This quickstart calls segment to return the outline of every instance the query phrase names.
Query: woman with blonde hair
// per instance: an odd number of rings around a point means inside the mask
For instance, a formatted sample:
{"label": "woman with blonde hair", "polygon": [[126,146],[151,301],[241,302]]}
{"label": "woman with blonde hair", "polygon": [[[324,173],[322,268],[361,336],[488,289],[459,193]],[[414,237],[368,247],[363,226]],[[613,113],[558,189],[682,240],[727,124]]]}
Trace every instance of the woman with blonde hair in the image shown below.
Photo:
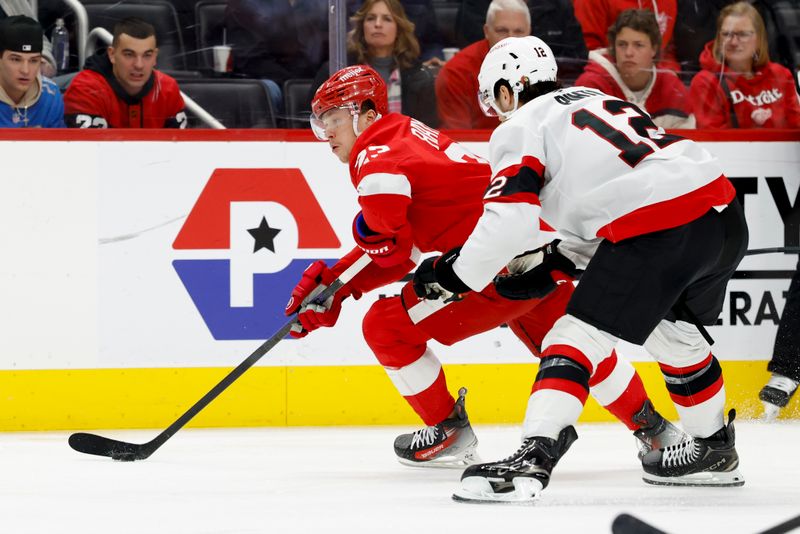
{"label": "woman with blonde hair", "polygon": [[[387,85],[389,100],[389,112],[400,112],[435,128],[438,124],[433,74],[420,62],[420,44],[414,33],[414,23],[409,20],[399,0],[366,0],[350,20],[353,27],[347,36],[348,65],[367,64],[379,73]],[[310,92],[312,96],[320,85],[328,78],[329,66],[327,61],[318,72]]]}
{"label": "woman with blonde hair", "polygon": [[690,92],[698,128],[800,128],[800,103],[792,73],[786,67],[770,61],[765,26],[762,18],[756,9],[747,2],[738,2],[725,7],[717,19],[717,31],[715,39],[707,44],[700,57],[701,70],[692,80]]}

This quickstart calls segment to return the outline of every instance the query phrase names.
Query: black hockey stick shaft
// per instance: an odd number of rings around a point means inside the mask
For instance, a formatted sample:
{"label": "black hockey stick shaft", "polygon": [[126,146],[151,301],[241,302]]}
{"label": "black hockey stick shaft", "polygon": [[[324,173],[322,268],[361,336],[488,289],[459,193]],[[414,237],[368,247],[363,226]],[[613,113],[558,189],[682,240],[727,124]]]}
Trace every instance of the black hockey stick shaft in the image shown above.
{"label": "black hockey stick shaft", "polygon": [[800,247],[774,247],[770,248],[751,249],[746,251],[746,255],[753,255],[773,253],[798,254],[800,254]]}
{"label": "black hockey stick shaft", "polygon": [[[136,444],[124,442],[89,433],[75,433],[70,436],[69,445],[75,450],[83,453],[111,457],[115,459],[129,461],[146,459],[192,419],[285,337],[296,323],[297,319],[293,317],[218,383],[180,417],[152,440],[143,444]],[[314,302],[320,304],[324,302],[370,263],[369,255],[364,254],[327,287],[315,297]]]}
{"label": "black hockey stick shaft", "polygon": [[633,516],[626,513],[622,513],[616,517],[612,523],[611,530],[612,534],[666,534],[665,532],[656,528]]}
{"label": "black hockey stick shaft", "polygon": [[782,523],[768,529],[759,534],[782,534],[790,532],[796,529],[800,529],[800,516],[797,516]]}

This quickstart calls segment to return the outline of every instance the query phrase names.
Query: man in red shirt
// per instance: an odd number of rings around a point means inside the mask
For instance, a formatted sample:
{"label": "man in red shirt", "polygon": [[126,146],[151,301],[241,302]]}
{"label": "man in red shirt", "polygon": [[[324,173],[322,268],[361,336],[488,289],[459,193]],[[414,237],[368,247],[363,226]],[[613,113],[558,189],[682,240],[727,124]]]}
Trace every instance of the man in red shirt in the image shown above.
{"label": "man in red shirt", "polygon": [[[353,234],[357,246],[329,269],[322,260],[311,264],[294,290],[286,310],[287,315],[297,312],[301,327],[292,334],[298,338],[321,326],[335,325],[343,300],[402,279],[415,265],[420,252],[442,251],[460,245],[470,234],[483,209],[482,198],[491,178],[488,164],[441,133],[408,116],[388,112],[386,85],[378,74],[368,66],[358,65],[339,70],[320,87],[312,103],[312,127],[320,140],[327,140],[336,157],[348,165],[361,210],[353,222]],[[370,308],[363,321],[363,337],[400,393],[428,427],[396,438],[395,450],[400,462],[417,465],[461,465],[474,463],[477,441],[466,416],[463,387],[457,401],[449,394],[442,365],[427,344],[432,339],[448,346],[506,323],[535,356],[547,331],[560,316],[574,290],[571,282],[555,286],[550,294],[540,299],[516,300],[499,297],[492,284],[462,299],[459,295],[419,296],[419,288],[408,282],[398,296],[380,299]],[[608,365],[598,369],[591,380],[593,396],[646,443],[678,438],[673,427],[655,412],[632,365],[611,352]],[[322,306],[308,302],[365,252],[372,258],[371,263]]]}
{"label": "man in red shirt", "polygon": [[594,50],[588,54],[590,61],[584,72],[574,83],[578,86],[596,88],[608,95],[630,102],[649,114],[656,125],[665,128],[695,128],[695,122],[688,90],[673,71],[656,69],[655,63],[659,53],[661,37],[656,19],[652,11],[636,9],[624,10],[608,31],[610,44],[608,49]]}
{"label": "man in red shirt", "polygon": [[672,36],[676,21],[677,11],[677,0],[575,0],[574,4],[576,17],[582,26],[587,49],[592,50],[610,47],[607,32],[610,26],[615,22],[622,11],[629,9],[646,9],[654,12],[662,37],[661,41],[662,53],[659,67],[669,69],[677,72],[681,70],[674,56],[674,47],[672,43]]}
{"label": "man in red shirt", "polygon": [[126,18],[115,25],[112,45],[87,60],[85,69],[73,79],[65,95],[65,120],[68,127],[91,128],[186,128],[187,118],[184,109],[184,102],[177,83],[173,78],[155,69],[158,53],[155,31],[151,24],[136,18]]}
{"label": "man in red shirt", "polygon": [[477,100],[478,88],[477,75],[483,60],[491,47],[504,38],[511,36],[517,37],[530,35],[531,29],[530,11],[522,0],[494,0],[488,7],[484,29],[485,38],[466,47],[449,60],[438,74],[435,87],[440,123],[439,127],[443,129],[494,129],[499,123],[495,117],[488,117],[482,112]]}

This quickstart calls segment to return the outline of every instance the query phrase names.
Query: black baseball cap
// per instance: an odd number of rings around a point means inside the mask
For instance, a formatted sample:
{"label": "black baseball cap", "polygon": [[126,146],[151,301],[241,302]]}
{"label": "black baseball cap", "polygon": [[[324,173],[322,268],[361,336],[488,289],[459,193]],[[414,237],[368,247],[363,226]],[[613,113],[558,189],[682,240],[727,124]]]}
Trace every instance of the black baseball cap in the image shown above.
{"label": "black baseball cap", "polygon": [[41,24],[34,19],[23,15],[19,15],[0,19],[0,51],[5,50],[28,53],[41,53],[43,48],[43,30]]}

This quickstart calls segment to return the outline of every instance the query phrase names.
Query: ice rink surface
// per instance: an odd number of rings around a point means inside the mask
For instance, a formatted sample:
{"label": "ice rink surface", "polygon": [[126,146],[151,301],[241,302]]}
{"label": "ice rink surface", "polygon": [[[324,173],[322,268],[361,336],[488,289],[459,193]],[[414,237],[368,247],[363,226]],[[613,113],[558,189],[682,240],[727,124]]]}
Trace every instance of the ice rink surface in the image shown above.
{"label": "ice rink surface", "polygon": [[[757,533],[800,514],[800,422],[762,423],[736,420],[737,446],[746,483],[742,488],[682,488],[650,486],[642,482],[632,434],[618,424],[579,425],[579,439],[557,467],[551,483],[535,506],[475,505],[454,503],[449,496],[458,485],[461,470],[408,468],[395,462],[392,445],[395,435],[411,428],[391,427],[278,428],[223,430],[182,430],[145,461],[125,463],[80,454],[67,447],[68,433],[0,433],[0,533],[137,533],[237,534],[254,533],[510,533],[608,533],[613,519],[624,511],[670,533]],[[496,460],[513,452],[519,444],[519,428],[475,425],[483,460]],[[141,443],[151,440],[159,431],[99,431],[105,436]]]}

